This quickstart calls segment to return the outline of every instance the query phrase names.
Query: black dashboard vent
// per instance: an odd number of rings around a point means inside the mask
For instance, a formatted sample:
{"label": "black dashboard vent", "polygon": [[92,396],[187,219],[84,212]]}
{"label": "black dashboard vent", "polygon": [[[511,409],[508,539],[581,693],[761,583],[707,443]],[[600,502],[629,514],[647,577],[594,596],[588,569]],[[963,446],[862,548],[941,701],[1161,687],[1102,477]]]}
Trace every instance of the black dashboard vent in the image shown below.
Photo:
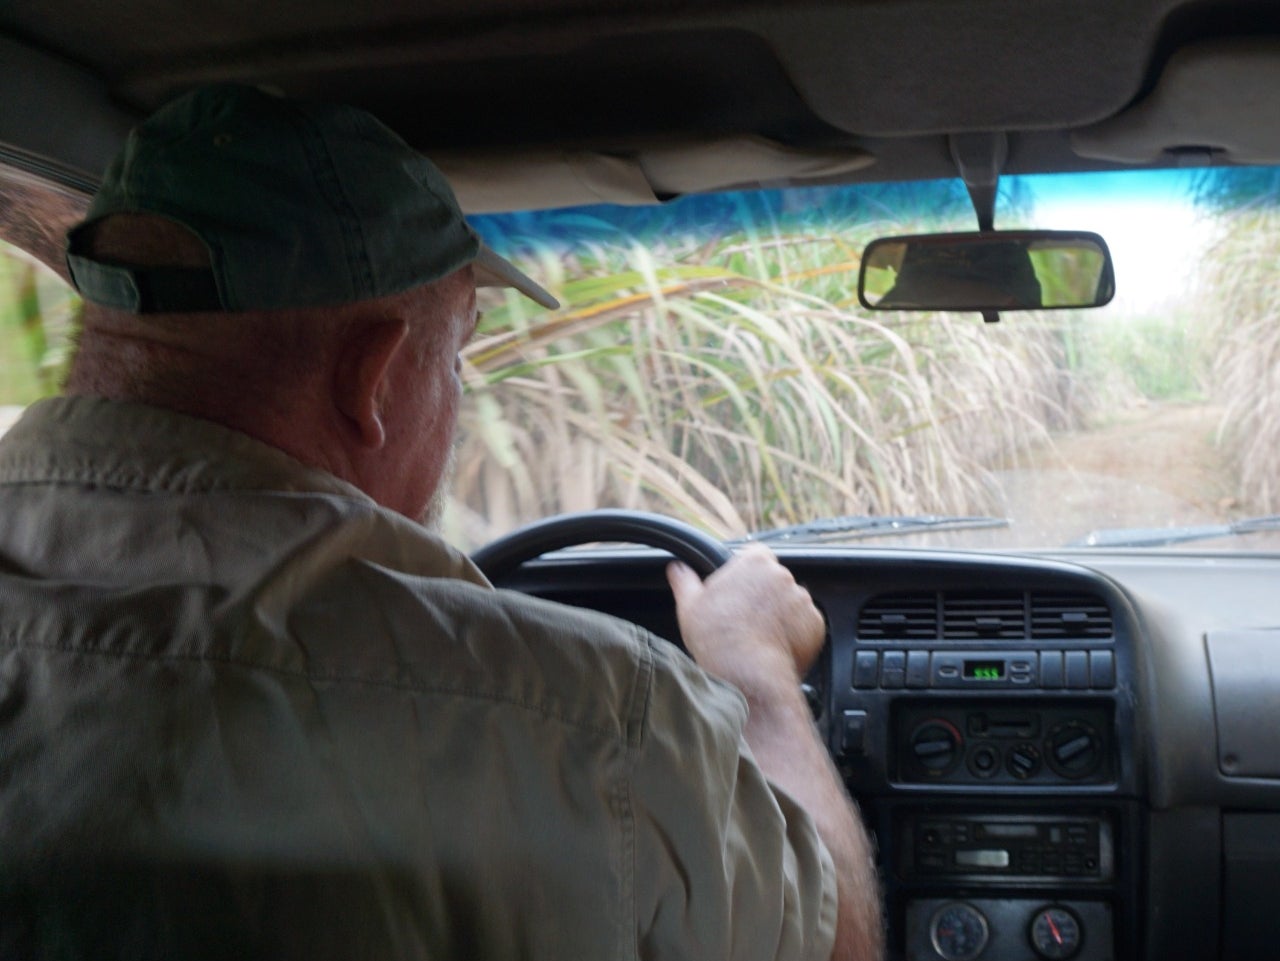
{"label": "black dashboard vent", "polygon": [[1105,602],[1100,597],[1084,594],[1063,594],[1033,593],[1031,597],[1031,614],[1032,638],[1039,640],[1076,639],[1104,639],[1113,637],[1114,630],[1111,612]]}
{"label": "black dashboard vent", "polygon": [[947,640],[991,639],[1025,639],[1027,635],[1026,603],[1024,593],[1010,594],[946,594],[943,601],[943,638]]}
{"label": "black dashboard vent", "polygon": [[884,595],[874,598],[863,607],[858,622],[858,636],[865,640],[936,640],[938,636],[938,596],[933,593]]}

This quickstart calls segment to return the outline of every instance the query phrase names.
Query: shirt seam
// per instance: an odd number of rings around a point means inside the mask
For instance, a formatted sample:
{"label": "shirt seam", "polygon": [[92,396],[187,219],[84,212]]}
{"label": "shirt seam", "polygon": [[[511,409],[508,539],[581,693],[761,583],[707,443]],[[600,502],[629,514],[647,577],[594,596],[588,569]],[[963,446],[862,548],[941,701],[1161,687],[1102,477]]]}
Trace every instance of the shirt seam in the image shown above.
{"label": "shirt seam", "polygon": [[332,681],[377,688],[441,695],[454,695],[471,699],[506,704],[555,720],[577,729],[609,739],[616,739],[630,749],[626,734],[577,720],[542,704],[479,689],[411,683],[335,673],[299,670],[268,665],[237,658],[214,655],[137,653],[99,650],[71,645],[46,644],[0,639],[0,647],[18,651],[41,651],[140,661],[167,662],[172,661],[213,663],[311,681]]}
{"label": "shirt seam", "polygon": [[655,667],[652,637],[637,627],[633,627],[639,653],[629,705],[626,742],[628,759],[625,776],[619,786],[621,853],[625,887],[620,898],[621,910],[618,957],[633,961],[637,957],[638,929],[636,842],[634,806],[634,777],[648,725]]}
{"label": "shirt seam", "polygon": [[9,460],[0,470],[0,486],[59,486],[86,485],[113,491],[143,494],[161,494],[248,493],[319,494],[362,505],[370,503],[350,492],[321,487],[285,486],[265,481],[246,481],[240,478],[203,478],[197,481],[179,479],[173,476],[156,479],[154,474],[144,478],[124,469],[106,469],[87,467],[52,467],[32,461]]}

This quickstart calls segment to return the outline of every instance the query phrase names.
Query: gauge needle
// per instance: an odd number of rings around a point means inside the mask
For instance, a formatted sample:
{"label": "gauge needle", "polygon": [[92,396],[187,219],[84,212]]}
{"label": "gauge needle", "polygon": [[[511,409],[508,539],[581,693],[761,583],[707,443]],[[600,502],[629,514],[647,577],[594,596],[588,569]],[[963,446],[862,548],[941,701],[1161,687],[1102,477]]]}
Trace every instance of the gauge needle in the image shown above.
{"label": "gauge needle", "polygon": [[1051,915],[1046,914],[1046,920],[1047,920],[1052,934],[1057,944],[1062,945],[1063,943],[1063,938]]}

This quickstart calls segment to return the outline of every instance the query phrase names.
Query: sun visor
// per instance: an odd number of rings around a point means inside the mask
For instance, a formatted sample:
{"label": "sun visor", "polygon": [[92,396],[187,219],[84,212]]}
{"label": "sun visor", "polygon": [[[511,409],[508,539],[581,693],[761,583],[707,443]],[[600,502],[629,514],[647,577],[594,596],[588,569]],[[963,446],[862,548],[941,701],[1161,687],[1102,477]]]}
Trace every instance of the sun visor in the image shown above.
{"label": "sun visor", "polygon": [[488,154],[473,155],[432,152],[429,156],[449,181],[463,211],[468,214],[489,213],[607,203],[630,205],[652,204],[659,201],[637,163],[628,159],[589,152],[545,152],[517,153],[507,156]]}
{"label": "sun visor", "polygon": [[651,145],[616,155],[589,151],[536,151],[508,155],[432,153],[431,157],[450,182],[465,213],[485,213],[609,203],[623,205],[649,205],[677,196],[752,187],[828,182],[872,164],[875,157],[857,148],[812,150],[793,148],[761,137],[726,137],[705,143]]}
{"label": "sun visor", "polygon": [[652,147],[641,152],[638,160],[655,192],[666,196],[734,189],[828,182],[845,174],[863,169],[874,163],[874,156],[857,148],[825,149],[794,148],[759,137],[731,137],[691,146]]}
{"label": "sun visor", "polygon": [[1154,90],[1141,101],[1105,121],[1072,132],[1072,148],[1083,157],[1116,162],[1142,164],[1166,161],[1180,154],[1201,154],[1207,159],[1245,164],[1280,164],[1280,115],[1275,108],[1275,92],[1280,89],[1280,39],[1211,40],[1183,48],[1171,57]]}

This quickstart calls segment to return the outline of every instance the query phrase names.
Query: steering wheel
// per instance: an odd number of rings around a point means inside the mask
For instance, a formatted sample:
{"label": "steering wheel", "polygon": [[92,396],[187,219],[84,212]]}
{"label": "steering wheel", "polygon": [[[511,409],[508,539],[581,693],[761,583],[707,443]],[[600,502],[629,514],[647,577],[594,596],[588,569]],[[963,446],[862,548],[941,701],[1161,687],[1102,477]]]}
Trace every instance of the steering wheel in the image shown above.
{"label": "steering wheel", "polygon": [[666,550],[705,578],[733,557],[732,552],[720,542],[693,526],[662,515],[638,511],[610,509],[560,515],[529,524],[493,541],[474,552],[471,559],[490,580],[496,580],[518,568],[523,563],[550,551],[593,542],[620,542],[638,544]]}
{"label": "steering wheel", "polygon": [[[686,563],[704,579],[733,557],[732,551],[703,531],[663,515],[630,510],[610,509],[559,515],[527,525],[493,541],[474,552],[470,558],[492,582],[513,571],[525,562],[550,551],[592,542],[625,542],[660,548]],[[800,686],[816,721],[821,715],[823,708],[820,693],[807,682]]]}

